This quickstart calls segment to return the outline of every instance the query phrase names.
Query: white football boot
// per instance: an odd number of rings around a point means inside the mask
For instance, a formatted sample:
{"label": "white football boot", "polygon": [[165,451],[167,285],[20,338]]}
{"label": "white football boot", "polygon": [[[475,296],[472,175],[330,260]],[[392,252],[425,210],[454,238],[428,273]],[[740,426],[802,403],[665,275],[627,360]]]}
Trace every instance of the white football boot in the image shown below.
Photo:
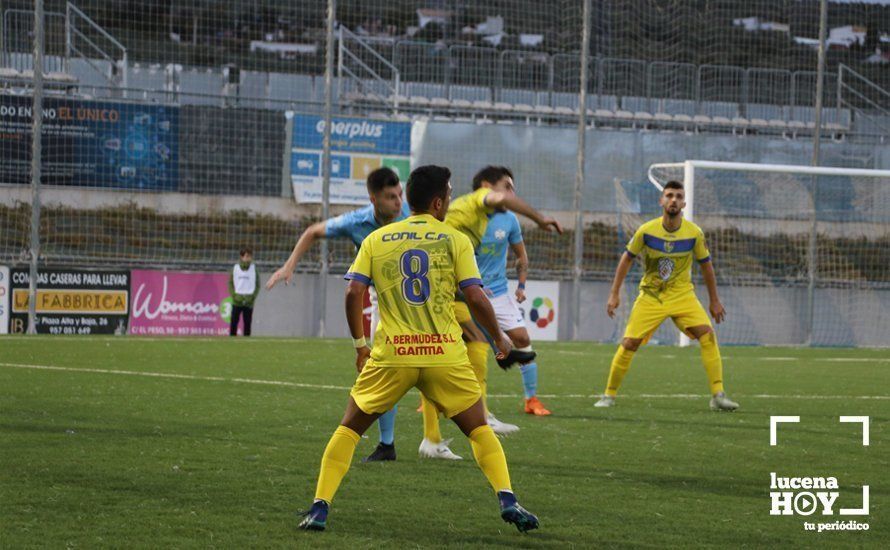
{"label": "white football boot", "polygon": [[739,404],[729,399],[724,392],[718,392],[711,397],[710,404],[710,409],[713,411],[734,411],[739,408]]}
{"label": "white football boot", "polygon": [[495,434],[502,436],[506,436],[519,432],[519,427],[515,425],[499,421],[490,411],[487,416],[487,422],[491,427]]}
{"label": "white football boot", "polygon": [[599,408],[612,407],[615,405],[616,400],[614,396],[603,395],[593,406]]}
{"label": "white football boot", "polygon": [[461,456],[457,455],[450,450],[449,445],[452,439],[444,440],[438,443],[434,443],[424,437],[421,443],[418,450],[420,457],[425,458],[452,460],[462,460]]}

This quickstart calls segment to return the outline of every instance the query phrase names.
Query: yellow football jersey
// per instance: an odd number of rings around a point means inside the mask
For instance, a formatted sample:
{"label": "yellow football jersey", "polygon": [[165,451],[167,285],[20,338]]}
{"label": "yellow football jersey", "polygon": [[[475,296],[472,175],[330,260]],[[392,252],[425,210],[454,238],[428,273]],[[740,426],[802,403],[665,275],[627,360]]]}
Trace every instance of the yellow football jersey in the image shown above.
{"label": "yellow football jersey", "polygon": [[649,221],[640,226],[628,244],[626,251],[635,257],[643,254],[644,274],[640,283],[640,291],[662,301],[668,300],[693,290],[691,271],[693,256],[700,264],[711,260],[702,230],[695,224],[684,219],[678,229],[672,232],[665,229],[660,217]]}
{"label": "yellow football jersey", "polygon": [[370,361],[377,366],[431,367],[464,365],[469,364],[460,326],[455,319],[453,304],[455,292],[468,286],[482,284],[470,241],[465,235],[430,215],[422,214],[392,223],[373,232],[364,241],[346,277],[369,284],[373,281],[377,292],[380,317],[374,340]]}
{"label": "yellow football jersey", "polygon": [[486,206],[485,201],[486,196],[492,192],[490,188],[481,187],[477,190],[454,199],[449,207],[445,222],[466,235],[470,240],[474,249],[479,246],[486,231],[490,214],[494,212],[493,208]]}

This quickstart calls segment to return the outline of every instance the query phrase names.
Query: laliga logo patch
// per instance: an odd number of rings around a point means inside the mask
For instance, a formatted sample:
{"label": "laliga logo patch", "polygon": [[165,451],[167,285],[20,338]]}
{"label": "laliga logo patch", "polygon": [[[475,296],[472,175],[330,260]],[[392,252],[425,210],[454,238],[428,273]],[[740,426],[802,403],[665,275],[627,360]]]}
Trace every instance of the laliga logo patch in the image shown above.
{"label": "laliga logo patch", "polygon": [[[826,516],[834,515],[840,493],[840,488],[837,478],[833,476],[819,477],[786,477],[770,472],[770,515],[779,516],[809,516],[815,514]],[[869,524],[852,520],[845,521],[823,522],[803,522],[803,528],[808,531],[869,531]],[[869,512],[869,485],[863,485],[861,489],[861,506],[857,508],[841,508],[837,510],[839,516],[867,516]],[[777,424],[782,423],[800,423],[800,416],[770,416],[770,446],[777,446]],[[862,446],[869,446],[869,416],[840,416],[840,423],[862,423]]]}
{"label": "laliga logo patch", "polygon": [[[659,275],[662,280],[667,281],[673,273],[674,267],[674,263],[672,259],[665,257],[661,257],[658,262],[658,271]],[[667,248],[667,242],[666,245]]]}

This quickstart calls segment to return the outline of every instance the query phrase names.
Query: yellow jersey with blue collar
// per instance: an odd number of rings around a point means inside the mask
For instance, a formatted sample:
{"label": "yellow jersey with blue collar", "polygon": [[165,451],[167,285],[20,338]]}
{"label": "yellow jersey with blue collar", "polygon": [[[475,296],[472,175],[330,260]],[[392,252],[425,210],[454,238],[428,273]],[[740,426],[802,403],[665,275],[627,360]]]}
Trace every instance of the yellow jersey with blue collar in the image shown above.
{"label": "yellow jersey with blue collar", "polygon": [[463,233],[427,214],[422,214],[389,224],[371,233],[362,243],[356,258],[345,278],[376,286],[380,319],[375,335],[369,364],[382,367],[438,367],[468,365],[468,360],[460,326],[455,318],[453,303],[456,291],[472,285],[482,285],[471,243]]}
{"label": "yellow jersey with blue collar", "polygon": [[467,194],[462,195],[451,202],[446,217],[445,223],[465,234],[470,240],[474,249],[478,248],[486,232],[490,216],[496,210],[484,204],[488,194],[493,191],[489,188],[481,187],[479,189]]}
{"label": "yellow jersey with blue collar", "polygon": [[667,301],[683,295],[693,290],[691,275],[693,259],[700,263],[711,261],[702,230],[693,222],[683,219],[679,228],[674,231],[668,231],[663,225],[661,216],[649,221],[640,226],[626,247],[627,252],[633,257],[641,256],[644,267],[644,274],[640,283],[640,291],[660,301]]}

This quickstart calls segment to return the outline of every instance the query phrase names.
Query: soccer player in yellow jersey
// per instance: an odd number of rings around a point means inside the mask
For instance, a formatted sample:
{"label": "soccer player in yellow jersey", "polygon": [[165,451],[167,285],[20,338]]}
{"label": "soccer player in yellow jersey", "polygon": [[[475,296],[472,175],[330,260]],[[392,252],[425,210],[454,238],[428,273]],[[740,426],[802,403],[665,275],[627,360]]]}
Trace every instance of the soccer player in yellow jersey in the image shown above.
{"label": "soccer player in yellow jersey", "polygon": [[[474,176],[473,191],[457,198],[450,205],[445,222],[468,236],[478,257],[492,217],[496,212],[511,211],[528,217],[544,230],[562,232],[561,226],[555,219],[543,215],[516,195],[512,172],[504,166],[486,166]],[[487,365],[489,348],[486,337],[476,325],[464,301],[456,301],[455,306],[456,318],[462,327],[468,350],[468,355],[482,389],[483,399],[486,393]],[[460,458],[455,455],[436,454],[437,444],[441,439],[436,410],[422,398],[422,406],[424,418],[424,437],[419,450],[421,456],[432,458]],[[518,348],[513,355],[519,359],[521,370],[534,362],[535,355],[527,338],[522,339],[513,331],[507,333]],[[518,431],[519,427],[499,420],[487,410],[488,423],[498,435],[508,435]],[[526,412],[534,414],[549,413],[536,397],[526,402]],[[512,363],[511,359],[503,359],[498,362],[507,369]],[[539,409],[530,411],[530,406]]]}
{"label": "soccer player in yellow jersey", "polygon": [[[324,530],[331,501],[351,463],[358,440],[379,415],[391,409],[411,387],[417,387],[443,414],[452,419],[469,439],[475,459],[498,496],[502,519],[525,531],[537,528],[539,519],[519,505],[512,491],[505,455],[497,437],[486,422],[479,384],[472,370],[453,309],[454,292],[461,289],[475,318],[492,334],[500,354],[507,355],[513,344],[499,328],[492,307],[483,291],[470,240],[443,222],[451,198],[450,170],[437,166],[424,166],[412,171],[407,184],[407,198],[413,216],[374,231],[365,239],[347,275],[346,313],[356,352],[356,365],[359,375],[351,391],[345,413],[323,454],[314,503],[299,525],[301,529]],[[362,326],[362,296],[372,281],[377,289],[380,318],[372,349],[365,343]]]}
{"label": "soccer player in yellow jersey", "polygon": [[622,341],[612,361],[605,393],[595,407],[609,407],[614,405],[617,392],[630,366],[634,353],[645,343],[664,320],[671,318],[676,326],[691,338],[699,340],[703,365],[709,381],[711,395],[710,408],[714,410],[732,411],[738,408],[738,404],[727,398],[724,391],[722,362],[714,330],[706,312],[694,293],[691,275],[693,259],[699,263],[709,296],[709,308],[711,315],[718,324],[725,318],[725,310],[718,297],[715,272],[702,230],[692,222],[683,219],[682,211],[686,204],[683,183],[670,181],[664,186],[660,200],[664,215],[641,225],[630,241],[618,264],[607,304],[607,314],[612,318],[619,305],[621,287],[635,258],[641,256],[646,271],[640,283],[640,292],[633,306]]}

